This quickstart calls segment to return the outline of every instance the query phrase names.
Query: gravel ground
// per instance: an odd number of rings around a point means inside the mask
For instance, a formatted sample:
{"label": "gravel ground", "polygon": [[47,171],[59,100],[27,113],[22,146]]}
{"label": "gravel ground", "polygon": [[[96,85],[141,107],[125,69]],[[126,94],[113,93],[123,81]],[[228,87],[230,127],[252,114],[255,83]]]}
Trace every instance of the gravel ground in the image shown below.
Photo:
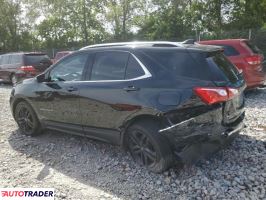
{"label": "gravel ground", "polygon": [[186,166],[181,170],[176,167],[162,174],[154,174],[134,164],[129,155],[118,147],[84,138],[50,131],[40,136],[33,138],[21,135],[11,115],[8,101],[11,87],[1,85],[0,90],[0,106],[1,110],[0,117],[0,187],[53,187],[56,191],[56,199],[70,199],[74,200],[99,199],[221,199],[266,199],[266,99],[266,89],[253,92],[247,95],[246,123],[247,127],[234,142],[231,146],[208,159],[203,160],[192,166]]}

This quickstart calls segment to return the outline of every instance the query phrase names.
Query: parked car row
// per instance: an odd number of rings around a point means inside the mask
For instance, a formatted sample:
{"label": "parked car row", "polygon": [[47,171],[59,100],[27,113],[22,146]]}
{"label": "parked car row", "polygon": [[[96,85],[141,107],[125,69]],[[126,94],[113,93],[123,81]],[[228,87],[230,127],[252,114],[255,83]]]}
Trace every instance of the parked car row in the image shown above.
{"label": "parked car row", "polygon": [[136,162],[154,172],[161,172],[174,165],[177,160],[187,163],[193,161],[200,155],[213,152],[229,144],[244,126],[243,121],[245,115],[243,91],[247,88],[243,75],[224,55],[221,47],[192,44],[188,45],[175,42],[133,42],[95,45],[86,47],[63,58],[37,77],[26,80],[14,87],[11,93],[10,102],[12,113],[22,133],[31,136],[41,133],[45,129],[57,130],[101,140],[125,147],[130,153]]}

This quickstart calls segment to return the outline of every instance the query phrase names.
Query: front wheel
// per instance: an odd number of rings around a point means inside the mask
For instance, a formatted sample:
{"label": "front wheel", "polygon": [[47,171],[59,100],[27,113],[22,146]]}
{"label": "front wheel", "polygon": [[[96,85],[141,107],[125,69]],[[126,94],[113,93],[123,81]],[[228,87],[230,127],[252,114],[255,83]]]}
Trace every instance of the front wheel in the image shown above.
{"label": "front wheel", "polygon": [[24,102],[19,102],[16,106],[15,108],[14,115],[15,120],[17,123],[20,129],[22,134],[30,136],[33,136],[39,134],[41,131],[41,127],[38,119],[37,116],[32,108],[28,103]]}
{"label": "front wheel", "polygon": [[141,165],[146,167],[151,171],[156,173],[160,173],[166,170],[173,165],[173,154],[166,139],[158,132],[159,128],[157,123],[153,121],[147,121],[143,122],[140,122],[133,125],[128,129],[126,135],[126,139],[127,147],[131,155],[136,162]]}

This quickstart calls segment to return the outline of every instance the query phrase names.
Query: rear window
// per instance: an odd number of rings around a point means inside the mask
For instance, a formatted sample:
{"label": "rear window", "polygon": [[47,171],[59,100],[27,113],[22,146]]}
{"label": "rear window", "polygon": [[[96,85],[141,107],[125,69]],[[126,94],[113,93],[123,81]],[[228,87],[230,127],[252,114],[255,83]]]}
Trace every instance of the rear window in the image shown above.
{"label": "rear window", "polygon": [[207,53],[201,52],[190,52],[190,53],[174,51],[145,51],[145,53],[160,64],[165,68],[169,70],[177,76],[182,76],[190,78],[203,80],[222,81],[229,81],[233,83],[237,81],[239,72],[233,64],[224,56],[222,52],[211,52]]}
{"label": "rear window", "polygon": [[40,64],[40,62],[48,62],[46,63],[50,62],[50,58],[47,55],[43,54],[32,54],[30,55],[25,55],[25,64],[28,65],[33,65]]}
{"label": "rear window", "polygon": [[215,46],[219,46],[223,47],[224,51],[224,54],[227,56],[237,56],[241,54],[233,47],[229,45],[214,44]]}
{"label": "rear window", "polygon": [[260,50],[256,45],[249,41],[244,41],[244,42],[254,54],[259,54],[262,52]]}
{"label": "rear window", "polygon": [[[217,52],[215,53],[209,53],[207,56],[206,60],[211,70],[215,77],[214,81],[221,81],[228,80],[233,83],[235,83],[238,79],[238,75],[239,73],[235,66],[221,53],[217,53]],[[221,73],[222,72],[224,73]]]}

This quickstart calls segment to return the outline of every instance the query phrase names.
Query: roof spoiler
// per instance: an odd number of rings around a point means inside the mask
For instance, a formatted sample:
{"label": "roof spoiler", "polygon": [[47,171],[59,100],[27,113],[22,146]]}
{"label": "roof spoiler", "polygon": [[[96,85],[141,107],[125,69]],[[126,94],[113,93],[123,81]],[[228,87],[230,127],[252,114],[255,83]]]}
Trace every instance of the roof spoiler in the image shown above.
{"label": "roof spoiler", "polygon": [[188,39],[182,42],[180,43],[185,44],[195,44],[196,40],[194,39]]}

